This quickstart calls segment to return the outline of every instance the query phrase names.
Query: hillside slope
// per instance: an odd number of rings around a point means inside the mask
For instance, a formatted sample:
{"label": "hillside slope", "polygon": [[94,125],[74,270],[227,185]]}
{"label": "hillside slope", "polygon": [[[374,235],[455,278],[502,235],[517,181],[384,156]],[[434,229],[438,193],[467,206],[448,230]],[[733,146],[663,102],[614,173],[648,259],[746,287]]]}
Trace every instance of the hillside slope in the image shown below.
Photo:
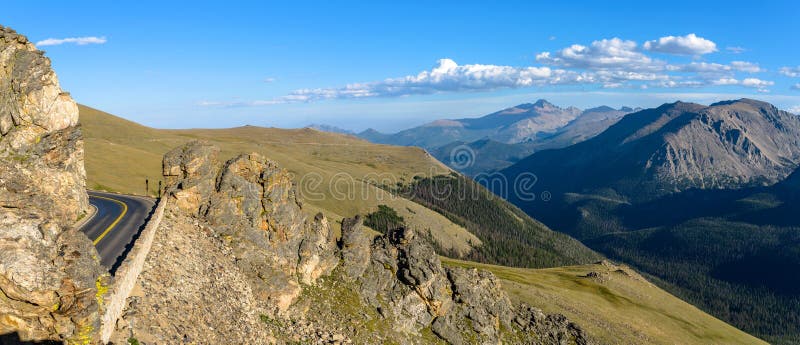
{"label": "hillside slope", "polygon": [[614,265],[605,261],[596,264],[545,269],[526,269],[487,265],[448,259],[443,259],[443,265],[484,269],[492,272],[500,279],[504,289],[514,302],[521,301],[539,306],[545,313],[560,313],[579,324],[602,343],[609,344],[765,344],[767,343],[737,329],[658,288],[627,267]]}
{"label": "hillside slope", "polygon": [[162,130],[149,128],[86,106],[80,106],[81,122],[86,138],[87,187],[136,194],[145,193],[145,179],[150,179],[148,194],[156,193],[163,155],[172,148],[194,139],[203,139],[221,147],[223,159],[228,159],[240,152],[257,152],[268,155],[295,175],[301,195],[310,206],[309,212],[324,210],[330,218],[337,221],[347,215],[370,212],[380,204],[390,204],[407,219],[410,226],[431,231],[436,239],[445,247],[460,253],[468,252],[472,244],[480,244],[480,240],[461,227],[438,214],[405,199],[393,197],[367,180],[377,180],[388,184],[408,180],[415,175],[444,172],[449,170],[417,148],[394,147],[371,144],[354,138],[310,129],[288,130],[270,128],[246,127],[226,129]]}
{"label": "hillside slope", "polygon": [[[221,159],[228,159],[240,152],[257,152],[270,157],[293,174],[300,195],[305,201],[309,213],[323,212],[334,221],[357,214],[366,214],[376,211],[379,205],[388,205],[405,219],[406,226],[431,235],[440,248],[456,256],[467,255],[487,237],[425,206],[406,197],[387,191],[387,187],[410,184],[418,178],[448,174],[450,170],[419,148],[379,145],[348,136],[309,129],[289,130],[248,126],[228,129],[161,130],[149,128],[82,105],[81,120],[86,137],[88,187],[142,194],[144,190],[144,181],[149,175],[152,194],[157,184],[155,177],[161,170],[161,156],[171,148],[194,139],[201,139],[221,147]],[[536,261],[536,267],[543,267],[591,262],[599,257],[577,241],[568,238],[562,243],[571,250],[558,251],[554,249],[537,250],[548,258]],[[533,229],[533,236],[549,237],[555,233],[543,226]],[[513,243],[523,243],[527,240],[513,239]]]}

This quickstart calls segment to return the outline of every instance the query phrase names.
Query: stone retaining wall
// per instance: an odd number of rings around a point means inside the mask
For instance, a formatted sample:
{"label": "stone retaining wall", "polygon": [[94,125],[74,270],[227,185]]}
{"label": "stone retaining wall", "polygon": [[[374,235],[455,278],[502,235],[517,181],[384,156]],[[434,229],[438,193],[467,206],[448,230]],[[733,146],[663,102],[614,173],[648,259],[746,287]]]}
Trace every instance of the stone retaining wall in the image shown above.
{"label": "stone retaining wall", "polygon": [[114,281],[107,296],[105,306],[105,312],[101,319],[100,337],[103,344],[107,344],[115,328],[117,320],[121,315],[126,304],[126,300],[136,283],[138,277],[142,270],[146,258],[152,246],[156,231],[160,224],[166,204],[166,199],[160,199],[156,208],[148,222],[125,259],[115,273]]}

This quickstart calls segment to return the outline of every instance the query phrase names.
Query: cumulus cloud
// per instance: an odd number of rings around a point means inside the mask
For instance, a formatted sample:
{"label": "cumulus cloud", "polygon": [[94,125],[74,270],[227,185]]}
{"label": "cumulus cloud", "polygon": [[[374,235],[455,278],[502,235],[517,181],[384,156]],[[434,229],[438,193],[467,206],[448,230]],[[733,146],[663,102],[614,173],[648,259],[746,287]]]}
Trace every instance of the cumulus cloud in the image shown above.
{"label": "cumulus cloud", "polygon": [[[363,99],[381,97],[397,97],[434,94],[448,92],[474,92],[537,87],[572,85],[591,86],[601,88],[697,88],[719,86],[736,86],[756,89],[761,92],[767,92],[774,82],[755,78],[753,74],[766,72],[757,63],[745,61],[735,61],[724,63],[698,60],[681,64],[653,58],[649,51],[670,52],[674,54],[693,55],[705,54],[716,50],[716,44],[693,34],[685,36],[670,36],[648,42],[642,47],[633,41],[616,38],[597,40],[588,45],[574,44],[559,50],[542,52],[536,55],[537,64],[530,66],[512,66],[485,64],[468,64],[460,65],[452,59],[441,59],[430,69],[416,74],[368,82],[354,83],[336,87],[298,89],[282,96],[267,100],[224,102],[205,101],[197,104],[204,106],[220,106],[235,107],[310,102],[335,99]],[[800,68],[785,67],[779,71],[788,76],[800,76]],[[663,57],[671,60],[675,57]]]}
{"label": "cumulus cloud", "polygon": [[387,79],[377,82],[351,84],[338,88],[328,88],[306,89],[296,90],[283,99],[290,102],[328,99],[380,97],[414,95],[454,91],[491,90],[506,88],[517,88],[551,84],[558,84],[578,82],[585,78],[578,73],[552,69],[548,67],[518,67],[476,64],[459,65],[451,59],[440,59],[435,67],[428,71],[424,71],[416,75]]}
{"label": "cumulus cloud", "polygon": [[700,37],[693,33],[683,36],[669,36],[658,38],[660,39],[645,42],[643,46],[646,50],[663,53],[681,55],[702,55],[718,51],[715,43],[707,39]]}
{"label": "cumulus cloud", "polygon": [[800,66],[796,66],[798,67],[783,67],[778,71],[783,75],[789,77],[795,78],[800,77]]}
{"label": "cumulus cloud", "polygon": [[769,81],[756,78],[746,78],[741,80],[733,78],[722,78],[718,79],[709,81],[711,85],[718,85],[722,86],[729,85],[738,85],[752,88],[756,88],[764,92],[769,91],[765,88],[775,85],[773,81]]}
{"label": "cumulus cloud", "polygon": [[789,112],[796,114],[800,114],[800,105],[796,106],[795,106],[788,109]]}
{"label": "cumulus cloud", "polygon": [[765,88],[765,87],[774,85],[774,82],[770,81],[767,81],[756,78],[746,78],[742,80],[741,85],[749,87],[760,88]]}
{"label": "cumulus cloud", "polygon": [[103,44],[107,42],[107,39],[104,37],[86,36],[88,37],[81,37],[59,38],[61,39],[53,38],[49,38],[38,42],[34,45],[41,47],[46,46],[52,46],[66,44],[86,45],[91,44]]}
{"label": "cumulus cloud", "polygon": [[661,70],[667,63],[653,59],[638,51],[636,42],[617,38],[595,41],[589,46],[575,44],[554,53],[548,52],[542,52],[535,57],[537,61],[544,64],[562,67],[590,69],[615,69],[638,70]]}
{"label": "cumulus cloud", "polygon": [[800,90],[800,83],[799,83],[792,85],[792,87],[791,88],[795,90]]}

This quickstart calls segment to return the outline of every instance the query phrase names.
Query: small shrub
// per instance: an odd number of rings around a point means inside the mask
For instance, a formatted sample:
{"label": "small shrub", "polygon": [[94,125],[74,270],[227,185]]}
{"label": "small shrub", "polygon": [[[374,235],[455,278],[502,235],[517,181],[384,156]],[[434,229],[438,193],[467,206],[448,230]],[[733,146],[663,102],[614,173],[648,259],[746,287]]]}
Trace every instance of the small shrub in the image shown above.
{"label": "small shrub", "polygon": [[404,225],[404,218],[398,215],[394,209],[386,205],[379,205],[378,210],[365,216],[364,224],[375,230],[385,234],[390,230],[395,229]]}

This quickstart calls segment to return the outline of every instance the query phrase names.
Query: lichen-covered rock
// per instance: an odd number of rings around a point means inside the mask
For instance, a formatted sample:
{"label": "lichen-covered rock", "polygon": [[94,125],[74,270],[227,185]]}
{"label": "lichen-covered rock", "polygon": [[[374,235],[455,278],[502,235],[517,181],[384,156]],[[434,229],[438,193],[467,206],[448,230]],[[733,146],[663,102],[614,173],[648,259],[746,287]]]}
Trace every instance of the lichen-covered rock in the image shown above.
{"label": "lichen-covered rock", "polygon": [[241,155],[229,160],[219,167],[216,160],[219,149],[201,142],[192,142],[184,146],[173,150],[165,155],[163,168],[167,181],[167,195],[181,211],[205,220],[214,231],[225,238],[242,272],[249,276],[254,294],[267,305],[274,306],[276,312],[285,311],[301,292],[301,283],[312,284],[322,275],[331,271],[338,263],[335,238],[326,219],[320,216],[308,222],[296,197],[295,187],[288,172],[278,167],[276,163],[255,153]]}
{"label": "lichen-covered rock", "polygon": [[339,259],[336,249],[336,241],[335,234],[331,228],[329,222],[322,213],[318,213],[308,228],[308,233],[303,239],[300,245],[299,255],[298,272],[301,282],[308,285],[313,284],[319,277],[330,274],[333,269],[338,265]]}
{"label": "lichen-covered rock", "polygon": [[84,216],[88,208],[88,197],[86,193],[82,134],[77,126],[78,108],[69,95],[61,90],[56,76],[50,67],[50,61],[24,37],[7,28],[0,27],[0,162],[0,268],[0,334],[17,333],[22,340],[59,340],[73,343],[90,342],[99,323],[100,298],[97,287],[105,282],[94,245],[84,235],[72,227],[75,221]]}
{"label": "lichen-covered rock", "polygon": [[342,268],[345,279],[354,280],[360,277],[367,268],[369,264],[370,252],[370,247],[372,243],[372,236],[362,229],[363,223],[362,217],[358,215],[352,218],[346,218],[342,220],[341,233],[341,244]]}
{"label": "lichen-covered rock", "polygon": [[515,317],[514,322],[521,330],[527,342],[531,344],[551,344],[566,345],[570,344],[583,345],[594,344],[580,327],[574,323],[569,321],[564,315],[558,314],[552,314],[546,315],[540,310],[523,303],[519,306]]}
{"label": "lichen-covered rock", "polygon": [[398,276],[400,280],[412,287],[425,302],[431,315],[435,317],[446,314],[452,303],[452,291],[447,276],[443,270],[438,256],[430,245],[429,245],[411,229],[400,228],[389,233],[391,242],[398,250]]}
{"label": "lichen-covered rock", "polygon": [[[396,246],[400,243],[391,240],[387,235],[375,238],[371,250],[371,256],[366,258],[367,266],[358,280],[362,297],[380,313],[389,322],[393,323],[395,328],[407,333],[416,334],[433,321],[433,308],[428,305],[442,305],[441,301],[434,301],[426,298],[420,292],[423,286],[416,283],[409,283],[414,279],[400,280],[401,269],[408,276],[409,265],[401,266],[401,249]],[[348,259],[346,257],[342,263],[343,268],[348,267]],[[408,262],[403,258],[403,265]]]}
{"label": "lichen-covered rock", "polygon": [[[451,344],[487,344],[508,343],[531,344],[586,344],[590,343],[581,329],[559,315],[531,314],[532,308],[525,306],[515,309],[499,281],[491,272],[473,269],[443,267],[438,256],[427,242],[411,230],[400,228],[374,238],[369,250],[358,250],[359,255],[343,255],[342,270],[344,276],[351,276],[359,270],[347,269],[364,260],[364,256],[368,254],[368,264],[357,280],[362,298],[399,331],[416,336],[427,327],[438,337]],[[345,244],[350,242],[352,251],[353,243],[362,243],[369,237],[356,219],[345,219],[342,223],[342,252],[346,251]],[[345,241],[345,233],[348,238],[357,240]]]}
{"label": "lichen-covered rock", "polygon": [[490,339],[495,339],[499,336],[498,331],[498,325],[503,325],[508,328],[511,324],[511,320],[513,316],[513,307],[507,295],[503,292],[498,280],[491,272],[474,269],[448,268],[447,273],[453,288],[453,297],[458,306],[457,313],[471,321],[472,329],[481,335]]}
{"label": "lichen-covered rock", "polygon": [[167,194],[172,198],[171,203],[189,214],[197,216],[206,211],[200,208],[206,206],[215,186],[215,181],[219,167],[218,162],[219,148],[201,141],[194,141],[176,148],[165,154],[163,161],[163,172],[167,188]]}

